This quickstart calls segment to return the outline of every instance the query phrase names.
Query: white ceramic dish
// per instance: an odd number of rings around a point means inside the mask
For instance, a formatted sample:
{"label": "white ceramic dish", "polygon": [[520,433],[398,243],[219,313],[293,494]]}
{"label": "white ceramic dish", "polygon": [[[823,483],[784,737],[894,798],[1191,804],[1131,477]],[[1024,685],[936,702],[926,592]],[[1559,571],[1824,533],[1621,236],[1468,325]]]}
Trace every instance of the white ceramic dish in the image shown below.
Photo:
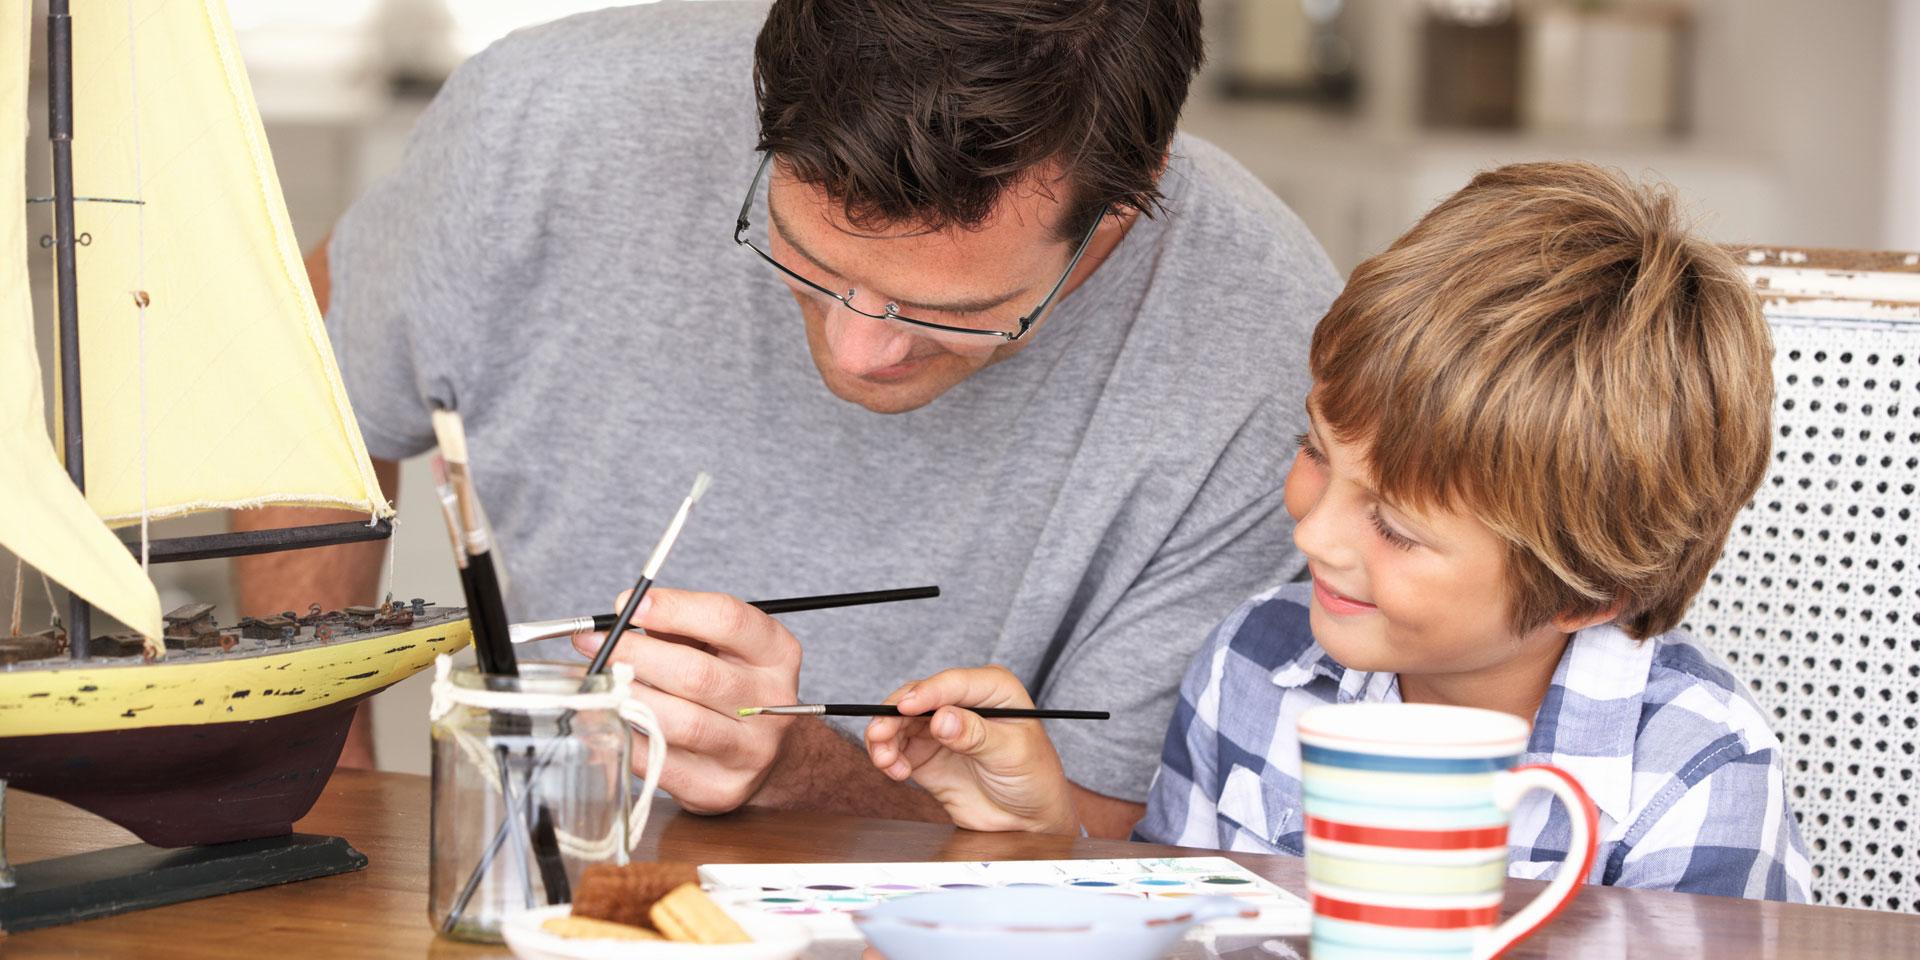
{"label": "white ceramic dish", "polygon": [[502,926],[502,933],[513,954],[521,960],[793,960],[809,947],[811,939],[801,924],[778,916],[728,911],[755,942],[746,944],[706,945],[665,941],[617,941],[559,937],[540,929],[548,918],[570,914],[571,907],[565,904],[522,911],[506,918]]}

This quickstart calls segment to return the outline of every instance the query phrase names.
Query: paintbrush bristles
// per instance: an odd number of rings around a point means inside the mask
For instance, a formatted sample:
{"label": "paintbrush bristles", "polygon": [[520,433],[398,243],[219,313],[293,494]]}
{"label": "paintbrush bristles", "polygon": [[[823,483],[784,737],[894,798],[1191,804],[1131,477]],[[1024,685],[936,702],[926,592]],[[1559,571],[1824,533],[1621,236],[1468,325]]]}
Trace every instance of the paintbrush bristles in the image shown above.
{"label": "paintbrush bristles", "polygon": [[643,569],[643,579],[652,580],[657,574],[683,527],[692,508],[711,485],[713,479],[705,471],[697,475],[689,495],[682,503]]}
{"label": "paintbrush bristles", "polygon": [[487,552],[490,548],[489,536],[475,491],[468,458],[468,447],[463,418],[457,411],[436,407],[431,416],[433,429],[445,464],[449,483],[457,498],[465,551],[471,555]]}
{"label": "paintbrush bristles", "polygon": [[467,442],[462,418],[456,411],[437,407],[431,414],[432,427],[442,455],[448,463],[464,467],[468,462]]}

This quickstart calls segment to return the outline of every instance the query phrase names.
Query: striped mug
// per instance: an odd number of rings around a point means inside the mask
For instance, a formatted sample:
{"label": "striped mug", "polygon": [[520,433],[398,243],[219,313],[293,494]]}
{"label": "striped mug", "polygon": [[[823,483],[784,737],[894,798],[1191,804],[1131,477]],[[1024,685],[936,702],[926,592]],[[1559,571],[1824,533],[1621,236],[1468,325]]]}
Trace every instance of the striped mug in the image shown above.
{"label": "striped mug", "polygon": [[[1528,741],[1529,725],[1516,716],[1480,709],[1424,704],[1365,703],[1321,706],[1303,712],[1298,723],[1314,960],[1390,956],[1396,959],[1447,958],[1482,960],[1496,956],[1553,918],[1575,896],[1590,871],[1595,853],[1597,814],[1584,789],[1565,771],[1549,765],[1515,766]],[[1511,918],[1497,925],[1508,861],[1507,821],[1518,800],[1533,788],[1551,791],[1567,806],[1572,827],[1567,859],[1547,889]]]}

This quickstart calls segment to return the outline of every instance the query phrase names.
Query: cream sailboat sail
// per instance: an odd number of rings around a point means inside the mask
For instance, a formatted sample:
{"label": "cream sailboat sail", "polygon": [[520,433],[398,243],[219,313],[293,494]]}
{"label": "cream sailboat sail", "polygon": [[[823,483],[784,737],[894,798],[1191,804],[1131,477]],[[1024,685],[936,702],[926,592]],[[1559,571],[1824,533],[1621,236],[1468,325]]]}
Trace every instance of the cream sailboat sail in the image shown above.
{"label": "cream sailboat sail", "polygon": [[155,589],[126,548],[98,518],[61,469],[46,429],[27,271],[25,152],[27,146],[28,4],[0,15],[0,133],[6,138],[0,149],[0,504],[0,543],[20,558],[156,642],[161,635],[161,614]]}
{"label": "cream sailboat sail", "polygon": [[[207,510],[285,503],[336,506],[389,516],[350,408],[310,289],[223,0],[118,0],[88,4],[74,20],[74,180],[84,195],[139,200],[140,204],[84,203],[76,209],[76,228],[91,236],[78,271],[88,502],[111,525]],[[137,335],[145,301],[145,337]]]}
{"label": "cream sailboat sail", "polygon": [[[86,475],[84,499],[61,469],[45,429],[25,272],[24,151],[28,0],[0,0],[0,229],[0,543],[72,592],[139,630],[150,641],[145,658],[75,629],[70,653],[0,644],[0,781],[90,809],[160,847],[284,836],[325,786],[357,703],[469,642],[465,611],[424,602],[292,612],[221,629],[204,603],[161,616],[153,585],[111,526],[201,511],[276,503],[346,507],[380,520],[392,514],[379,492],[304,273],[223,0],[94,0],[69,17],[63,0],[49,2],[49,84],[58,117],[61,91],[72,90],[72,184],[60,175],[61,140],[55,140],[56,220],[74,195],[72,233],[56,225],[55,252],[73,249],[73,299],[79,344],[55,369],[76,369],[81,395],[69,440],[79,439]],[[288,549],[384,532],[384,527],[350,522],[346,533],[321,527],[153,540],[154,560]],[[0,890],[0,927],[9,921],[7,899]],[[62,53],[70,35],[73,70]]]}

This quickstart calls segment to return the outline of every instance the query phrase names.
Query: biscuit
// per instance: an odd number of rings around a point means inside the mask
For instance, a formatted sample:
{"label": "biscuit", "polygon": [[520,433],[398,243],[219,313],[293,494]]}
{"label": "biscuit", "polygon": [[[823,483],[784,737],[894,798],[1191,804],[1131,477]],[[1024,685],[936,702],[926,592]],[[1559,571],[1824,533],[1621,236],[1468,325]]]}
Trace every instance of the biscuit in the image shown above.
{"label": "biscuit", "polygon": [[661,896],[682,884],[697,883],[697,867],[692,863],[661,862],[657,863],[631,863],[624,866],[600,864],[587,867],[575,887],[571,915],[654,929],[647,912]]}
{"label": "biscuit", "polygon": [[594,939],[628,941],[659,941],[663,939],[658,933],[630,925],[578,916],[556,916],[544,921],[541,928],[544,932],[568,939]]}
{"label": "biscuit", "polygon": [[744,930],[695,884],[689,883],[676,888],[657,901],[649,912],[654,926],[670,940],[703,944],[732,944],[753,942]]}

